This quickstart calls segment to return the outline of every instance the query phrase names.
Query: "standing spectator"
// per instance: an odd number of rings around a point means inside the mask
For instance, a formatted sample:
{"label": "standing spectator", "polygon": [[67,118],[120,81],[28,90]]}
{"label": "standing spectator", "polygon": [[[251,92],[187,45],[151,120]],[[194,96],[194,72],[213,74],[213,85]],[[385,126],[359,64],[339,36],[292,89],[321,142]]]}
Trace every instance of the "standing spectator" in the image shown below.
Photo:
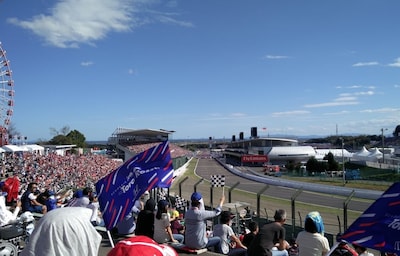
{"label": "standing spectator", "polygon": [[139,212],[137,219],[135,233],[136,236],[142,235],[146,236],[152,239],[153,239],[154,235],[154,223],[155,213],[156,203],[154,199],[153,198],[149,198],[146,202],[146,203],[143,210]]}
{"label": "standing spectator", "polygon": [[47,208],[45,205],[41,204],[37,201],[38,188],[38,184],[36,182],[32,182],[28,184],[28,188],[27,189],[24,193],[21,198],[22,206],[22,211],[24,212],[28,211],[32,212],[45,214],[47,212]]}
{"label": "standing spectator", "polygon": [[318,211],[313,211],[308,214],[305,219],[305,230],[300,232],[297,236],[296,243],[298,246],[299,252],[299,256],[326,256],[330,249],[329,243],[327,239],[324,235],[324,226],[323,221],[321,216]]}
{"label": "standing spectator", "polygon": [[226,197],[223,194],[220,200],[219,204],[215,210],[203,210],[202,202],[202,195],[198,192],[194,192],[191,197],[191,208],[186,211],[185,216],[185,245],[189,247],[189,248],[198,249],[213,247],[216,252],[220,252],[221,239],[218,237],[208,237],[206,231],[206,220],[220,215],[222,206]]}
{"label": "standing spectator", "polygon": [[169,242],[178,243],[176,242],[182,243],[185,237],[181,234],[173,234],[171,228],[170,220],[168,212],[169,205],[168,201],[164,200],[160,200],[157,205],[157,212],[154,221],[154,240],[159,243],[164,243]]}
{"label": "standing spectator", "polygon": [[229,211],[223,211],[220,216],[220,224],[214,225],[213,235],[216,237],[220,237],[221,241],[221,252],[226,255],[231,255],[229,256],[238,255],[245,256],[247,251],[247,247],[243,245],[239,238],[235,234],[231,226],[232,222],[232,218],[236,215],[232,215]]}
{"label": "standing spectator", "polygon": [[289,243],[285,239],[286,231],[283,226],[286,220],[286,211],[282,209],[275,210],[274,221],[270,223],[263,225],[259,232],[254,239],[248,250],[248,256],[288,256]]}
{"label": "standing spectator", "polygon": [[251,243],[257,234],[259,230],[259,227],[257,222],[253,221],[251,221],[248,225],[250,232],[244,235],[242,243],[247,247],[249,247]]}
{"label": "standing spectator", "polygon": [[134,235],[135,230],[136,226],[136,220],[137,216],[139,213],[144,207],[144,203],[140,199],[135,201],[134,205],[129,212],[121,221],[117,223],[117,226],[118,234],[122,236],[129,236]]}

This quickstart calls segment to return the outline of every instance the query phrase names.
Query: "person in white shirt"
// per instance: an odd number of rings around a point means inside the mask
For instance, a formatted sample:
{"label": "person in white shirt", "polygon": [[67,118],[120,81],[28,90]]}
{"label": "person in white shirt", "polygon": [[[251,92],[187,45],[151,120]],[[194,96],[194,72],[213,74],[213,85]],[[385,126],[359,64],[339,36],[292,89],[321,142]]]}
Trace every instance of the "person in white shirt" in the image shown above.
{"label": "person in white shirt", "polygon": [[296,244],[298,245],[299,252],[299,256],[325,256],[330,251],[330,247],[329,243],[327,239],[324,235],[324,226],[323,221],[321,216],[318,211],[314,211],[309,213],[306,217],[305,222],[305,230],[301,231],[297,236],[296,240]]}
{"label": "person in white shirt", "polygon": [[13,212],[7,209],[5,202],[5,194],[3,193],[1,194],[0,195],[0,226],[8,225],[9,224],[16,222],[19,211],[20,213],[21,205],[21,201],[17,201],[17,204]]}

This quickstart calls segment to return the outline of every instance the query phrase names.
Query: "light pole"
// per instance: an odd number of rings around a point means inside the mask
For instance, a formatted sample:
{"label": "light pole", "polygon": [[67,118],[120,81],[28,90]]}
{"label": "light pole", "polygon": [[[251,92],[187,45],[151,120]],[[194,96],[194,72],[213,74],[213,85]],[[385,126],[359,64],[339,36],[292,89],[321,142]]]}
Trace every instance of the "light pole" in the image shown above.
{"label": "light pole", "polygon": [[343,185],[345,185],[346,184],[345,171],[344,153],[344,140],[345,139],[341,138],[342,150],[342,169],[343,181]]}
{"label": "light pole", "polygon": [[385,157],[384,159],[385,154],[384,141],[384,131],[388,129],[387,128],[383,129],[385,128],[381,128],[382,144],[382,155],[383,153],[382,158],[382,163],[386,162],[385,161]]}

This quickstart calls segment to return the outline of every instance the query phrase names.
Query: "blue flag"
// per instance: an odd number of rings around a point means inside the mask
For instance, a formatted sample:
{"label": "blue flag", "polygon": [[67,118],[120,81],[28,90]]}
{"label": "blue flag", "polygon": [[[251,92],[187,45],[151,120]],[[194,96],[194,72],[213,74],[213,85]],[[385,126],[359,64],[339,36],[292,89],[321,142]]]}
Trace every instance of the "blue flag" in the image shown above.
{"label": "blue flag", "polygon": [[400,251],[400,182],[395,183],[387,190],[357,219],[353,223],[344,233],[344,234],[340,237],[348,242],[357,244],[361,246],[385,252],[396,253],[399,255]]}
{"label": "blue flag", "polygon": [[156,187],[167,188],[171,185],[173,178],[173,167],[169,147],[169,141],[164,142],[145,151],[131,158],[118,168],[100,180],[96,184],[96,189],[101,210],[106,227],[109,230],[116,226],[116,224],[126,216],[132,208],[135,202],[146,190],[148,191]]}

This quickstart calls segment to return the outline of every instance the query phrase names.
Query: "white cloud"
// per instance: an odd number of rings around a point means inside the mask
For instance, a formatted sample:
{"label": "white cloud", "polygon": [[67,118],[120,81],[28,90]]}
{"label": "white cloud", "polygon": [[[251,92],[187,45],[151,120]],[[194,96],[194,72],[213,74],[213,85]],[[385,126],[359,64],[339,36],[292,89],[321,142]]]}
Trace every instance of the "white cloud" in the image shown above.
{"label": "white cloud", "polygon": [[374,66],[379,65],[379,62],[373,61],[371,62],[359,62],[352,65],[353,67],[357,67],[370,66]]}
{"label": "white cloud", "polygon": [[81,64],[79,65],[84,66],[90,66],[94,64],[92,61],[84,61],[86,62],[81,62]]}
{"label": "white cloud", "polygon": [[397,58],[395,61],[395,62],[388,64],[388,66],[393,67],[400,67],[400,58]]}
{"label": "white cloud", "polygon": [[277,112],[272,113],[273,118],[274,117],[286,116],[303,115],[311,113],[309,112],[311,111],[300,110],[296,110],[294,111]]}
{"label": "white cloud", "polygon": [[400,109],[396,108],[381,108],[379,109],[368,109],[360,111],[362,113],[388,113],[399,112],[400,110]]}
{"label": "white cloud", "polygon": [[264,59],[285,59],[289,58],[289,56],[285,56],[273,55],[268,55],[264,56]]}
{"label": "white cloud", "polygon": [[144,12],[144,5],[152,4],[152,1],[114,0],[87,0],[83,1],[71,0],[63,0],[55,4],[50,10],[49,14],[40,14],[35,16],[28,20],[21,20],[17,18],[9,18],[8,22],[25,29],[29,30],[44,40],[46,44],[57,47],[64,48],[76,48],[83,44],[93,45],[96,41],[104,39],[110,32],[127,32],[148,23],[159,22],[177,24],[183,26],[190,26],[190,22],[181,22],[171,17],[167,14],[154,16],[153,13],[148,11]]}

